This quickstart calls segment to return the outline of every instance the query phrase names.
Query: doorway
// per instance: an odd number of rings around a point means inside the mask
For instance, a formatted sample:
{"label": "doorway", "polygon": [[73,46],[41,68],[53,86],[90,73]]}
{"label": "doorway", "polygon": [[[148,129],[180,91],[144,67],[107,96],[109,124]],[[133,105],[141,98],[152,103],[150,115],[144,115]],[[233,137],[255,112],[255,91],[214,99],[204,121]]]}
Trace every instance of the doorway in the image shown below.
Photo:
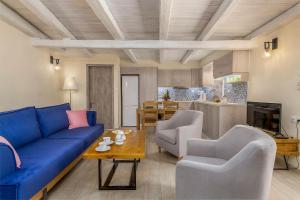
{"label": "doorway", "polygon": [[123,74],[125,75],[121,75],[121,91],[122,111],[122,126],[127,127],[131,127],[136,126],[136,111],[139,106],[139,75],[137,74]]}
{"label": "doorway", "polygon": [[113,65],[87,65],[87,80],[88,78],[87,98],[88,106],[90,110],[95,110],[97,113],[97,123],[104,123],[105,129],[109,129],[113,128],[113,121],[114,117],[113,106],[113,78]]}

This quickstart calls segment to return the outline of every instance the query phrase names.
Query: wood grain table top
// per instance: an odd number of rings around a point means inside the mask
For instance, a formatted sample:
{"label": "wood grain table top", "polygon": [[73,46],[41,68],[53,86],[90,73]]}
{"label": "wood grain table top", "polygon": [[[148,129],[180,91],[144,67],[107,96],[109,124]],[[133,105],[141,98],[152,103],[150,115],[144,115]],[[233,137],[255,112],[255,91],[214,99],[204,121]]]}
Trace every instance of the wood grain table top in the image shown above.
{"label": "wood grain table top", "polygon": [[98,145],[98,143],[102,141],[102,137],[111,137],[111,138],[114,142],[116,134],[112,133],[112,131],[105,131],[103,135],[96,140],[86,151],[83,155],[83,158],[88,159],[135,159],[144,158],[145,156],[145,135],[143,130],[138,130],[140,131],[134,131],[128,134],[126,134],[126,139],[123,145],[118,145],[114,144],[110,145],[111,149],[109,151],[103,152],[98,152],[95,150]]}

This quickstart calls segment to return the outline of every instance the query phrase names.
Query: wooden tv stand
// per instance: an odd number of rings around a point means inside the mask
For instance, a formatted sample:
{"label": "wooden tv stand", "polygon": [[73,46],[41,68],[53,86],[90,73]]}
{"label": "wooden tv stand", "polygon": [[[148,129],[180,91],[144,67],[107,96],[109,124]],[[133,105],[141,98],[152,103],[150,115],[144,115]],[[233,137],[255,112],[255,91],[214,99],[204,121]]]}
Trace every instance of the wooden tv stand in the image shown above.
{"label": "wooden tv stand", "polygon": [[287,163],[286,157],[292,156],[297,157],[299,156],[299,140],[290,137],[286,139],[281,139],[275,138],[275,133],[270,131],[266,130],[263,129],[264,132],[273,137],[276,143],[277,147],[276,156],[283,156],[285,162],[286,168],[282,168],[288,170],[289,168],[288,161]]}

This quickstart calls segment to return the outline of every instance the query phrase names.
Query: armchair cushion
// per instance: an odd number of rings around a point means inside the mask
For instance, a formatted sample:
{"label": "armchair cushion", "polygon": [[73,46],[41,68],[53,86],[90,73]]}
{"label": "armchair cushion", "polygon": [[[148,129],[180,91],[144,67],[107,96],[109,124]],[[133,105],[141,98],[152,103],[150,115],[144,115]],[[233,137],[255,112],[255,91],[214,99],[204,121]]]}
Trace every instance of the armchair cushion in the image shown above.
{"label": "armchair cushion", "polygon": [[184,156],[183,160],[194,161],[192,162],[203,163],[213,165],[221,165],[226,163],[228,161],[223,159],[218,158],[204,157],[198,156],[194,156],[186,155],[188,156]]}
{"label": "armchair cushion", "polygon": [[165,129],[167,130],[162,130],[158,131],[158,137],[167,142],[172,144],[176,144],[176,129]]}

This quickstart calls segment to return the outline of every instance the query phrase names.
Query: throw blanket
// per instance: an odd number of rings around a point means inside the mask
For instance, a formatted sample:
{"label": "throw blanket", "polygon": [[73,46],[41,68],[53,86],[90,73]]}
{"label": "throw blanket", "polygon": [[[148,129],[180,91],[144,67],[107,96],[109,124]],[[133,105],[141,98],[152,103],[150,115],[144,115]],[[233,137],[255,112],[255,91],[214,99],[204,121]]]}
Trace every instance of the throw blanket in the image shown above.
{"label": "throw blanket", "polygon": [[14,148],[10,143],[10,142],[5,139],[4,137],[0,136],[0,143],[2,143],[10,147],[13,152],[15,157],[16,165],[19,169],[21,165],[21,161],[18,154]]}

